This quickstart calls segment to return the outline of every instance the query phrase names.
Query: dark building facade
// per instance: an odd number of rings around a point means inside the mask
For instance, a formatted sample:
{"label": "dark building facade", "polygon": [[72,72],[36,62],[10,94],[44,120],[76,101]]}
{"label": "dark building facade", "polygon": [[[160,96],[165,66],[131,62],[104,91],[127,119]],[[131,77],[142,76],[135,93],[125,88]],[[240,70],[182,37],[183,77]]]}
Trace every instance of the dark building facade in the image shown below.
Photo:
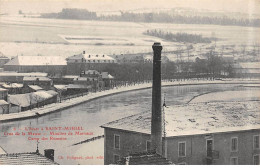
{"label": "dark building facade", "polygon": [[[259,126],[260,110],[259,101],[235,102],[217,103],[219,102],[209,103],[201,103],[177,106],[164,108],[165,120],[163,120],[162,149],[164,157],[176,164],[203,165],[203,164],[224,165],[234,164],[245,165],[250,165],[259,164],[260,150],[260,124]],[[105,130],[105,144],[104,148],[105,164],[114,164],[118,159],[129,155],[129,153],[144,151],[149,151],[151,147],[151,112],[144,112],[139,114],[131,116],[108,123],[102,126]]]}

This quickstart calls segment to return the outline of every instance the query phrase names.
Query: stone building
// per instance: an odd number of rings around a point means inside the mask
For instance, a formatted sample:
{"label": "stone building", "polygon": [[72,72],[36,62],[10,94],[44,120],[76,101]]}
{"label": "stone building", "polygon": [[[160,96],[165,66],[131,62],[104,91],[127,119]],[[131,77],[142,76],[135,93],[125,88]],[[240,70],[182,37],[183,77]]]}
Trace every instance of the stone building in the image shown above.
{"label": "stone building", "polygon": [[61,76],[65,74],[66,72],[66,65],[67,65],[66,61],[63,57],[59,56],[17,56],[4,65],[4,71],[8,71],[25,72],[43,72],[47,73],[51,76]]}
{"label": "stone building", "polygon": [[[187,164],[196,165],[209,164],[224,165],[233,164],[246,165],[259,164],[260,148],[259,142],[260,130],[260,101],[249,101],[247,102],[225,102],[199,103],[195,104],[181,105],[174,107],[164,107],[165,119],[163,125],[164,129],[163,138],[163,155],[175,164]],[[151,144],[151,112],[143,112],[143,113],[131,116],[102,125],[105,131],[105,164],[110,164],[115,163],[118,159],[126,156],[130,153],[141,151],[149,151]]]}
{"label": "stone building", "polygon": [[67,74],[70,75],[80,75],[82,71],[91,70],[96,70],[100,72],[105,67],[109,65],[111,66],[112,65],[117,63],[116,60],[109,56],[104,54],[87,54],[84,50],[83,52],[77,55],[72,56],[67,58]]}

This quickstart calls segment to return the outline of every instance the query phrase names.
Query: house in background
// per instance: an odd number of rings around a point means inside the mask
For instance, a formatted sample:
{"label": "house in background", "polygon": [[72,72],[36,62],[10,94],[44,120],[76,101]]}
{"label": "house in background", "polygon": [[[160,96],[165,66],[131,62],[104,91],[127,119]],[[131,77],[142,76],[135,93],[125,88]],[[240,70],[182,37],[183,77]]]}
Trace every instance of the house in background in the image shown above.
{"label": "house in background", "polygon": [[0,100],[4,100],[7,101],[8,97],[8,90],[3,88],[0,88]]}
{"label": "house in background", "polygon": [[0,145],[0,165],[57,165],[59,164],[54,161],[54,150],[52,149],[45,149],[44,151],[44,155],[41,154],[37,148],[36,152],[12,153],[7,153]]}
{"label": "house in background", "polygon": [[23,84],[17,83],[5,83],[1,85],[1,87],[8,90],[8,94],[20,94],[24,93]]}
{"label": "house in background", "polygon": [[1,51],[0,54],[0,68],[2,68],[4,64],[5,64],[11,60],[7,57],[5,56],[4,55]]}
{"label": "house in background", "polygon": [[103,82],[104,82],[104,87],[107,89],[113,88],[115,86],[114,77],[107,72],[102,72],[101,74]]}
{"label": "house in background", "polygon": [[12,113],[29,110],[34,108],[43,106],[48,104],[55,103],[57,102],[58,98],[58,93],[52,90],[48,90],[50,91],[40,91],[29,93],[23,94],[11,95],[9,96],[9,100],[10,106],[11,104],[10,110]]}
{"label": "house in background", "polygon": [[0,82],[13,83],[23,83],[23,78],[26,77],[47,77],[47,73],[36,72],[26,73],[10,72],[6,72],[6,71],[4,72],[0,72]]}
{"label": "house in background", "polygon": [[82,71],[91,70],[103,71],[102,70],[103,68],[107,66],[110,66],[117,63],[115,59],[107,55],[103,54],[87,54],[84,50],[83,52],[77,55],[72,56],[67,58],[67,74],[70,75],[77,75],[81,74]]}
{"label": "house in background", "polygon": [[53,86],[53,82],[52,79],[51,79],[47,77],[24,77],[23,80],[24,87],[27,87],[29,85],[36,85],[46,90],[50,90]]}
{"label": "house in background", "polygon": [[29,72],[44,72],[49,74],[49,76],[61,76],[65,74],[66,70],[66,65],[67,65],[66,61],[63,57],[59,56],[17,56],[4,65],[4,71],[9,71],[24,72],[28,73]]}
{"label": "house in background", "polygon": [[0,114],[9,114],[9,103],[8,103],[4,100],[0,100]]}

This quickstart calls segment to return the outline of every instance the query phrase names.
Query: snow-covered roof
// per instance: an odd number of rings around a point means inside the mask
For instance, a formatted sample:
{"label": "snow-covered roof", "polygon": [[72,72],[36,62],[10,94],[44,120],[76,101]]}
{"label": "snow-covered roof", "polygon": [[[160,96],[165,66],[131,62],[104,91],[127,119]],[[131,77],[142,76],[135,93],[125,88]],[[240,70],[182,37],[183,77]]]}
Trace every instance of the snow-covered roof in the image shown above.
{"label": "snow-covered roof", "polygon": [[0,156],[2,154],[6,154],[6,152],[0,145]]}
{"label": "snow-covered roof", "polygon": [[25,73],[21,73],[10,71],[11,72],[6,71],[4,72],[0,72],[0,76],[47,76],[47,73],[37,72]]}
{"label": "snow-covered roof", "polygon": [[54,160],[49,159],[41,154],[39,153],[31,152],[33,153],[16,153],[0,154],[0,165],[57,165],[59,164],[53,161]]}
{"label": "snow-covered roof", "polygon": [[59,90],[67,90],[68,85],[54,85],[54,89],[55,88]]}
{"label": "snow-covered roof", "polygon": [[17,105],[23,107],[27,107],[31,105],[35,104],[39,102],[41,102],[54,96],[51,93],[54,93],[54,91],[50,93],[51,92],[47,91],[38,91],[36,92],[23,94],[9,95],[9,100],[11,104]]}
{"label": "snow-covered roof", "polygon": [[[255,129],[260,129],[260,101],[244,101],[242,102],[221,102],[201,103],[180,105],[169,107],[164,108],[165,114],[165,128],[167,137],[178,136],[215,133],[246,130]],[[111,128],[149,134],[151,133],[151,112],[150,111],[120,119],[103,125],[100,127],[107,128]]]}
{"label": "snow-covered roof", "polygon": [[94,70],[89,70],[85,71],[86,72],[84,73],[84,70],[83,72],[81,72],[85,74],[90,74],[91,75],[96,74],[94,75],[99,74],[100,74],[98,71]]}
{"label": "snow-covered roof", "polygon": [[13,65],[30,66],[47,66],[67,65],[66,60],[66,59],[60,56],[18,56],[14,58],[4,65]]}
{"label": "snow-covered roof", "polygon": [[36,80],[43,81],[51,81],[51,79],[47,77],[31,77],[27,76],[23,78],[23,81],[38,81]]}
{"label": "snow-covered roof", "polygon": [[42,90],[44,89],[37,85],[29,85],[27,86],[36,91],[41,90]]}
{"label": "snow-covered roof", "polygon": [[72,89],[89,89],[92,87],[90,86],[83,85],[77,84],[69,84],[67,88]]}
{"label": "snow-covered roof", "polygon": [[101,75],[102,75],[102,79],[113,79],[115,78],[111,75],[107,73],[109,72],[102,72]]}
{"label": "snow-covered roof", "polygon": [[2,88],[0,88],[0,92],[7,92],[9,90]]}
{"label": "snow-covered roof", "polygon": [[66,75],[61,78],[73,79],[78,77],[80,76],[74,75]]}
{"label": "snow-covered roof", "polygon": [[82,54],[75,55],[67,58],[67,60],[82,60],[82,59],[86,60],[86,62],[94,60],[104,61],[105,60],[110,61],[114,61],[115,63],[115,59],[114,59],[111,57],[107,55],[103,54],[84,54],[80,53]]}
{"label": "snow-covered roof", "polygon": [[59,95],[58,94],[58,93],[52,90],[47,90],[49,91],[44,91],[47,93],[53,96]]}
{"label": "snow-covered roof", "polygon": [[95,81],[99,80],[95,77],[76,77],[78,78],[74,78],[73,81]]}
{"label": "snow-covered roof", "polygon": [[253,69],[260,69],[260,62],[243,62],[241,63],[238,64],[242,67],[240,68]]}
{"label": "snow-covered roof", "polygon": [[11,88],[22,88],[23,86],[23,84],[15,83],[11,83],[9,84],[4,84],[1,86],[8,89]]}
{"label": "snow-covered roof", "polygon": [[0,100],[0,105],[8,105],[8,103],[4,100]]}

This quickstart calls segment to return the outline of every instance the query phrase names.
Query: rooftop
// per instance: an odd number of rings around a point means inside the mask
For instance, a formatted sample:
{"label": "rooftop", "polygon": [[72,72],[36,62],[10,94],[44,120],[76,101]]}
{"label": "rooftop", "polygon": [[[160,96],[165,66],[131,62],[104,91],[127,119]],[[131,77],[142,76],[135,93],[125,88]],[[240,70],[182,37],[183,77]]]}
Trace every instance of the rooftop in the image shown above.
{"label": "rooftop", "polygon": [[101,75],[102,75],[102,79],[114,79],[114,77],[107,72],[102,72]]}
{"label": "rooftop", "polygon": [[107,55],[103,54],[89,54],[85,53],[87,54],[80,53],[82,54],[74,55],[72,56],[67,58],[67,60],[80,60],[85,59],[86,61],[91,60],[89,61],[94,60],[98,60],[96,61],[101,60],[99,61],[107,60],[114,61],[116,60],[111,57]]}
{"label": "rooftop", "polygon": [[51,79],[47,77],[29,77],[27,76],[23,78],[23,81],[38,81],[36,80],[43,81],[51,81]]}
{"label": "rooftop", "polygon": [[47,76],[47,73],[38,72],[24,73],[13,72],[12,70],[12,72],[6,71],[4,72],[0,72],[0,76]]}
{"label": "rooftop", "polygon": [[57,163],[51,160],[40,154],[35,152],[30,152],[32,153],[20,153],[4,154],[0,154],[0,165],[57,165]]}
{"label": "rooftop", "polygon": [[11,104],[17,105],[23,107],[27,107],[31,105],[36,104],[40,102],[53,97],[53,96],[59,94],[54,91],[50,90],[52,91],[40,91],[29,93],[23,94],[9,95],[9,100]]}
{"label": "rooftop", "polygon": [[[0,105],[10,105],[4,100],[0,100]],[[0,149],[1,151],[1,147]]]}
{"label": "rooftop", "polygon": [[7,92],[9,90],[2,88],[0,88],[0,92]]}
{"label": "rooftop", "polygon": [[67,65],[65,58],[64,58],[60,56],[18,56],[14,58],[4,65],[13,65],[30,66],[52,66],[63,65]]}
{"label": "rooftop", "polygon": [[[204,103],[188,104],[169,107],[164,108],[165,114],[165,124],[166,136],[169,137],[191,135],[223,132],[238,131],[252,129],[260,129],[260,101],[245,101],[241,102],[216,102]],[[149,111],[147,112],[143,112],[139,114],[127,117],[102,125],[101,127],[106,128],[111,128],[130,131],[148,134],[152,133],[151,132],[151,112]]]}
{"label": "rooftop", "polygon": [[138,152],[140,153],[131,154],[128,156],[121,159],[117,164],[120,165],[126,165],[128,161],[128,165],[169,165],[173,163],[160,155],[154,152]]}
{"label": "rooftop", "polygon": [[14,88],[22,88],[23,86],[23,84],[15,83],[12,83],[8,84],[2,84],[2,88],[3,87],[7,89]]}
{"label": "rooftop", "polygon": [[37,85],[28,85],[28,87],[29,87],[35,91],[42,90],[44,89]]}
{"label": "rooftop", "polygon": [[0,145],[0,156],[2,154],[6,154],[6,152]]}

